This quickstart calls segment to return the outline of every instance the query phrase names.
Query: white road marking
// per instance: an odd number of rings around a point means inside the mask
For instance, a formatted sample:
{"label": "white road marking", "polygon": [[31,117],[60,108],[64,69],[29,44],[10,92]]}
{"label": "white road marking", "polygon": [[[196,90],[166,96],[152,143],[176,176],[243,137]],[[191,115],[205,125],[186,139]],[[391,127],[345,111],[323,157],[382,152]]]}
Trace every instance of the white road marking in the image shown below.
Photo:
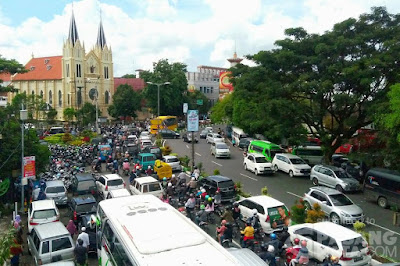
{"label": "white road marking", "polygon": [[221,167],[222,167],[222,165],[214,161],[210,161],[213,163]]}
{"label": "white road marking", "polygon": [[202,156],[202,155],[196,152],[195,153],[196,155],[201,156]]}
{"label": "white road marking", "polygon": [[189,147],[190,146],[186,145],[187,149],[189,149]]}
{"label": "white road marking", "polygon": [[303,197],[291,192],[287,191],[287,193],[294,196],[299,198],[303,198]]}
{"label": "white road marking", "polygon": [[244,174],[241,173],[239,174],[250,179],[255,180],[253,181],[258,181],[258,179],[254,178]]}
{"label": "white road marking", "polygon": [[375,226],[382,229],[390,232],[394,234],[396,234],[400,236],[400,233],[396,232],[384,227],[377,224],[368,222],[366,220],[366,223],[370,225]]}

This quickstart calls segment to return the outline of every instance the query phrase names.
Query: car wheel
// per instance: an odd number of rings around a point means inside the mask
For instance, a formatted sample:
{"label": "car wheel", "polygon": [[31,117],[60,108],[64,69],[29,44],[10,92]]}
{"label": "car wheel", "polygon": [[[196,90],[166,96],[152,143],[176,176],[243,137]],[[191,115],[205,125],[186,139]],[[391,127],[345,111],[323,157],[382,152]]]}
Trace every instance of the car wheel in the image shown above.
{"label": "car wheel", "polygon": [[343,187],[339,185],[337,185],[336,187],[336,191],[337,189],[338,191],[343,193]]}
{"label": "car wheel", "polygon": [[336,224],[340,224],[340,218],[336,213],[332,213],[330,217],[331,222]]}
{"label": "car wheel", "polygon": [[244,164],[244,169],[247,170],[247,164]]}
{"label": "car wheel", "polygon": [[279,170],[277,165],[274,165],[274,169],[276,173],[278,170]]}
{"label": "car wheel", "polygon": [[292,179],[294,176],[293,171],[291,169],[289,172],[289,175]]}
{"label": "car wheel", "polygon": [[313,185],[318,186],[319,182],[317,178],[314,177],[312,180]]}
{"label": "car wheel", "polygon": [[388,204],[387,199],[384,197],[379,197],[377,203],[380,207],[385,208],[387,208]]}
{"label": "car wheel", "polygon": [[312,210],[311,204],[307,201],[304,201],[305,210],[308,211],[308,210]]}

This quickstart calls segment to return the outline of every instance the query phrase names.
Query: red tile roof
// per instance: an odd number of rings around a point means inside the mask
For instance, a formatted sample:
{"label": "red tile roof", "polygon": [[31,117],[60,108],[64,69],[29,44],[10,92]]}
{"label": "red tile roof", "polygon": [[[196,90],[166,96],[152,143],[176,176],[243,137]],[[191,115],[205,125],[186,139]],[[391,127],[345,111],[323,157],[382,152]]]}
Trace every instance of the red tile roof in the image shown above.
{"label": "red tile roof", "polygon": [[114,80],[114,92],[116,91],[119,85],[122,85],[127,84],[131,86],[132,86],[135,91],[139,91],[141,90],[145,87],[145,83],[143,79],[137,78],[119,78],[115,77]]}
{"label": "red tile roof", "polygon": [[13,79],[13,81],[22,80],[55,80],[62,79],[62,56],[54,56],[50,57],[32,58],[24,67],[30,71],[22,74],[17,74]]}
{"label": "red tile roof", "polygon": [[0,80],[3,80],[1,81],[6,82],[11,80],[11,74],[9,73],[0,73]]}

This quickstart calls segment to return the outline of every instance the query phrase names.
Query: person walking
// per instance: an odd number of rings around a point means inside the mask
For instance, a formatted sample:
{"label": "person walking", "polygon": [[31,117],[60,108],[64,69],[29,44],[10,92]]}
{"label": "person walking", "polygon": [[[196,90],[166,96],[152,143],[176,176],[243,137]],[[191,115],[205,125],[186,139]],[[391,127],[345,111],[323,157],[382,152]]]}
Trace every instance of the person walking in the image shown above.
{"label": "person walking", "polygon": [[70,234],[73,239],[73,236],[77,233],[77,229],[72,219],[70,221],[69,219],[68,226],[67,224],[66,228]]}
{"label": "person walking", "polygon": [[80,238],[83,242],[83,247],[88,248],[90,244],[89,237],[89,236],[86,232],[86,228],[84,227],[81,228],[81,233],[78,235],[77,242]]}
{"label": "person walking", "polygon": [[77,242],[77,244],[74,250],[75,261],[77,265],[82,266],[87,266],[87,248],[83,246],[84,244],[83,240],[82,239],[78,239]]}

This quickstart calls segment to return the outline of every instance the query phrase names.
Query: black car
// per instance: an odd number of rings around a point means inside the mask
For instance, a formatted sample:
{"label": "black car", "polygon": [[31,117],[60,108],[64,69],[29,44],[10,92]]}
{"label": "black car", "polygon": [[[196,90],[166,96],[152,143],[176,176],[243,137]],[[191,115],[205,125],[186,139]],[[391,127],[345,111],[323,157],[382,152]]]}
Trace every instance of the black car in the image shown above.
{"label": "black car", "polygon": [[349,160],[348,157],[347,158],[344,154],[336,153],[338,154],[333,154],[331,159],[332,161],[332,165],[337,167],[341,167],[342,164],[347,162]]}
{"label": "black car", "polygon": [[82,224],[82,216],[87,215],[95,214],[97,210],[97,203],[95,198],[91,195],[80,195],[82,196],[73,197],[69,203],[70,213],[71,211],[71,217],[75,224],[79,226],[78,228],[85,226],[86,228],[86,225]]}
{"label": "black car", "polygon": [[236,200],[236,191],[234,182],[229,178],[224,176],[218,175],[212,175],[214,176],[209,176],[200,180],[199,182],[202,187],[206,190],[207,194],[211,195],[215,195],[215,192],[219,189],[221,196],[223,202],[232,202]]}
{"label": "black car", "polygon": [[161,136],[166,139],[166,138],[170,138],[172,139],[176,138],[176,139],[180,137],[180,134],[172,130],[168,129],[161,129],[158,131]]}
{"label": "black car", "polygon": [[244,150],[247,150],[250,143],[253,139],[249,138],[243,138],[241,139],[240,140],[238,146],[240,148]]}
{"label": "black car", "polygon": [[[185,133],[182,137],[184,142],[188,142],[188,143],[190,142],[191,144],[192,138],[192,134],[191,132],[189,133]],[[196,135],[193,137],[195,137],[194,140],[195,138],[195,143],[198,143],[198,139]]]}
{"label": "black car", "polygon": [[157,159],[162,159],[162,152],[160,148],[156,146],[147,146],[140,152],[143,153],[151,153],[155,155]]}
{"label": "black car", "polygon": [[200,134],[199,137],[200,135],[200,139],[206,139],[206,137],[209,132],[209,130],[205,129],[203,129]]}
{"label": "black car", "polygon": [[72,180],[71,189],[74,196],[79,195],[91,194],[95,196],[97,195],[97,188],[95,183],[95,179],[93,178],[92,174],[88,173],[80,173],[75,176],[73,176]]}
{"label": "black car", "polygon": [[124,146],[124,151],[130,153],[128,154],[132,157],[136,157],[136,156],[139,152],[139,145],[137,144],[130,143],[128,144],[126,145],[128,146]]}

